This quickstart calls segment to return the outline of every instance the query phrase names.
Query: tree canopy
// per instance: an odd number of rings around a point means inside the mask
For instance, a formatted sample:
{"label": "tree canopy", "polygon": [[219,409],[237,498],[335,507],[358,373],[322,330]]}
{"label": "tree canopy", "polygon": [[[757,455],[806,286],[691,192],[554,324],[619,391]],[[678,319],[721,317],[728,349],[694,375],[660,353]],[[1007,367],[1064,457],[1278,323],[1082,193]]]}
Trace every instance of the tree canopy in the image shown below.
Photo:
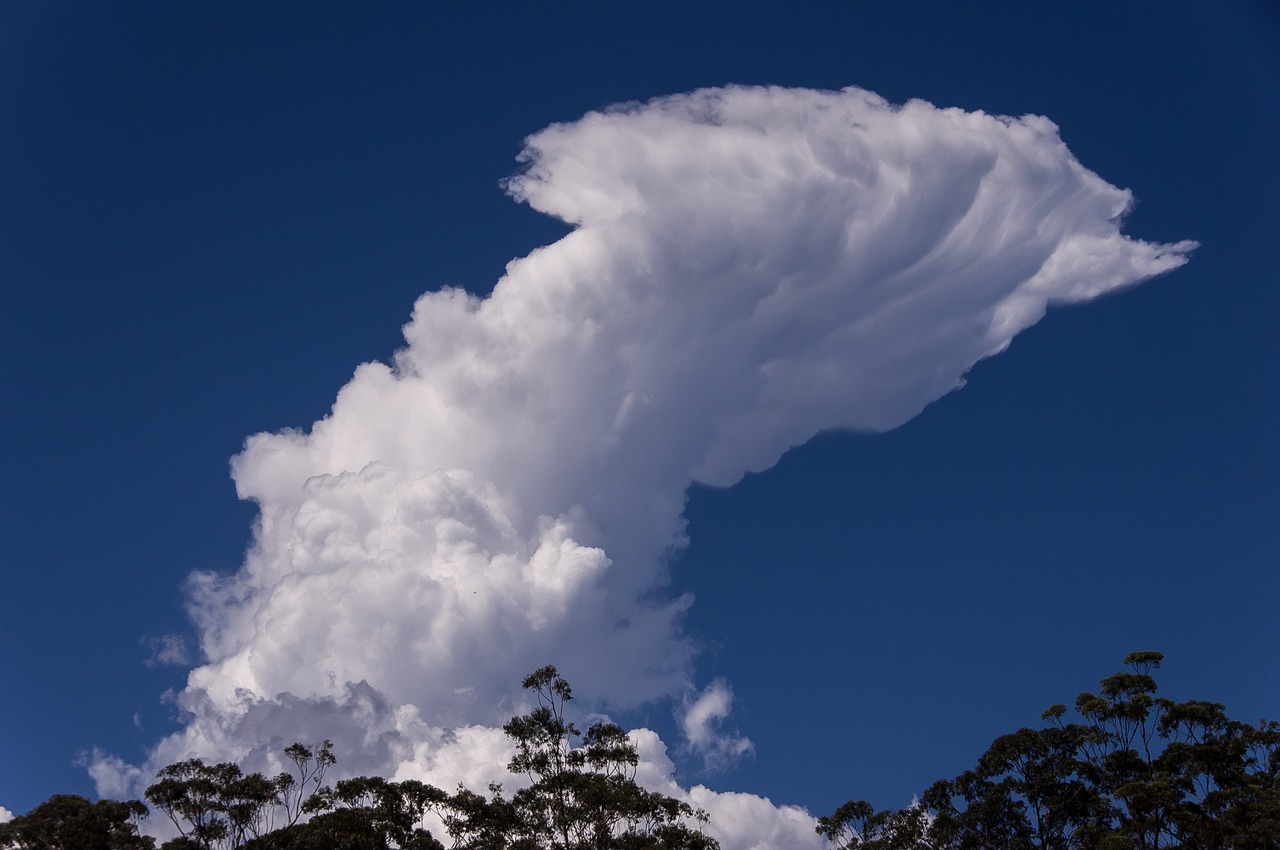
{"label": "tree canopy", "polygon": [[[291,768],[273,777],[243,771],[238,765],[189,759],[161,768],[142,801],[90,801],[76,795],[57,795],[0,827],[0,850],[156,850],[156,840],[140,833],[139,822],[151,812],[161,812],[179,834],[159,850],[515,850],[718,850],[717,842],[704,832],[708,815],[675,798],[647,790],[635,781],[640,755],[621,726],[597,721],[582,733],[569,717],[572,688],[553,666],[546,666],[525,677],[533,708],[503,726],[515,752],[505,767],[518,779],[511,794],[495,783],[480,793],[460,786],[451,793],[418,781],[356,777],[325,784],[335,760],[332,743],[294,744],[283,750]],[[855,799],[818,820],[817,831],[839,850],[1274,850],[1280,847],[1280,724],[1264,720],[1255,725],[1233,720],[1220,703],[1197,700],[1178,702],[1158,695],[1154,674],[1163,659],[1159,652],[1130,653],[1124,670],[1102,680],[1097,693],[1080,693],[1072,717],[1064,704],[1045,710],[1039,728],[1023,728],[997,738],[970,770],[928,786],[908,808],[881,810]]]}
{"label": "tree canopy", "polygon": [[1155,672],[1164,657],[1156,651],[1130,653],[1123,661],[1128,669],[1101,680],[1098,694],[1083,692],[1075,699],[1076,722],[1068,722],[1066,705],[1054,705],[1043,713],[1044,728],[1024,728],[996,739],[972,769],[929,786],[914,805],[904,809],[877,811],[865,801],[850,801],[819,821],[817,829],[837,847],[876,850],[978,850],[983,847],[1016,850],[1274,850],[1280,846],[1280,724],[1263,720],[1256,726],[1230,719],[1220,703],[1193,700],[1180,703],[1157,695]]}
{"label": "tree canopy", "polygon": [[77,795],[58,794],[51,797],[24,815],[0,825],[0,848],[20,848],[24,850],[150,850],[155,847],[153,838],[139,835],[137,822],[147,814],[147,806],[137,801],[102,800],[95,803]]}
{"label": "tree canopy", "polygon": [[679,850],[712,850],[719,845],[698,828],[707,817],[679,800],[641,788],[634,779],[639,755],[621,728],[613,723],[595,723],[583,734],[566,718],[565,707],[572,698],[571,688],[553,666],[545,666],[526,677],[522,686],[536,696],[537,704],[530,713],[512,718],[503,728],[517,748],[507,767],[511,773],[527,777],[529,784],[505,798],[500,786],[491,786],[488,799],[462,789],[450,801],[446,822],[458,848],[469,850],[640,850],[644,848]]}
{"label": "tree canopy", "polygon": [[509,796],[496,784],[481,795],[460,785],[453,794],[415,780],[396,782],[376,777],[356,777],[325,785],[326,774],[335,761],[331,740],[313,746],[296,743],[283,750],[293,768],[274,777],[245,772],[235,763],[209,764],[195,757],[163,767],[145,793],[146,801],[92,803],[80,797],[57,795],[22,817],[0,826],[0,850],[155,850],[155,839],[138,834],[138,820],[153,810],[165,815],[179,835],[161,845],[163,850],[445,850],[445,845],[425,826],[430,819],[442,824],[454,850],[717,850],[718,843],[701,831],[707,816],[683,802],[640,787],[634,779],[639,756],[623,729],[609,722],[595,723],[582,734],[566,715],[572,687],[551,665],[531,673],[522,683],[536,702],[530,713],[514,717],[503,727],[516,750],[506,768],[525,782]]}

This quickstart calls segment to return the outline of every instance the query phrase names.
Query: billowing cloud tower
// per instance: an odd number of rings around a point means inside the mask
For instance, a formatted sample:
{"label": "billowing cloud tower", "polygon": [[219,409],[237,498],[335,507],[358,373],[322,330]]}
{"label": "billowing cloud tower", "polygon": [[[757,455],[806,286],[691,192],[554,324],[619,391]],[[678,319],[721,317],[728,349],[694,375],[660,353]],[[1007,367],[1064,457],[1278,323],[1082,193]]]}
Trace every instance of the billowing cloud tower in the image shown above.
{"label": "billowing cloud tower", "polygon": [[[624,105],[545,129],[527,140],[522,173],[505,184],[512,197],[575,226],[564,239],[512,262],[487,298],[447,289],[420,297],[393,363],[364,363],[340,392],[330,414],[307,430],[254,435],[232,465],[239,494],[261,508],[250,552],[237,573],[193,576],[189,599],[204,658],[180,696],[186,728],[156,745],[150,765],[134,769],[104,756],[93,767],[103,793],[134,793],[152,768],[191,754],[268,766],[270,752],[295,739],[333,737],[346,772],[482,783],[505,758],[499,723],[513,711],[521,675],[549,661],[561,666],[588,704],[634,705],[668,695],[690,700],[692,647],[680,630],[689,599],[664,594],[670,553],[682,542],[684,497],[691,480],[727,486],[825,428],[884,431],[956,388],[976,361],[998,353],[1054,304],[1083,301],[1176,268],[1194,245],[1144,244],[1119,232],[1132,198],[1080,165],[1044,117],[1005,118],[912,102],[896,107],[869,92],[730,87]],[[701,788],[691,791],[700,805],[740,812],[722,834],[726,849],[815,840],[804,813]],[[718,755],[749,750],[746,739],[712,740],[731,691],[719,681],[685,712],[692,745]],[[670,782],[662,742],[642,731],[651,783]]]}

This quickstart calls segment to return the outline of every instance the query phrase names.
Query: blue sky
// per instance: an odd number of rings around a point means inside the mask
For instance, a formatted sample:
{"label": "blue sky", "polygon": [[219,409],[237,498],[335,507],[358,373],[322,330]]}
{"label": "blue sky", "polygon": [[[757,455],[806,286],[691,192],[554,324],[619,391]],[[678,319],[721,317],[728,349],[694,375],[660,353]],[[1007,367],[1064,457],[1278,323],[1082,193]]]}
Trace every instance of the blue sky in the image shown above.
{"label": "blue sky", "polygon": [[[685,549],[639,572],[636,623],[685,593],[695,598],[673,633],[660,632],[648,651],[690,654],[679,675],[644,679],[655,661],[630,644],[591,646],[587,615],[566,609],[562,668],[589,700],[668,742],[678,782],[761,795],[823,814],[850,796],[898,806],[931,780],[966,769],[989,741],[1093,684],[1132,649],[1162,649],[1170,694],[1218,699],[1243,720],[1278,715],[1278,384],[1276,216],[1280,18],[1267,3],[966,3],[741,4],[732,15],[709,4],[560,4],[548,9],[477,4],[446,11],[399,4],[374,12],[334,4],[0,4],[0,337],[8,365],[3,438],[9,450],[0,554],[5,606],[0,632],[0,806],[21,813],[54,792],[94,792],[86,765],[94,748],[140,766],[202,733],[161,694],[182,691],[199,658],[199,617],[254,617],[184,591],[193,570],[233,575],[246,560],[256,508],[238,499],[227,466],[251,434],[312,427],[362,362],[391,360],[419,295],[451,285],[485,297],[511,261],[562,238],[571,228],[502,192],[527,136],[609,106],[731,84],[873,91],[893,104],[911,100],[997,115],[1046,115],[1082,166],[1137,198],[1123,232],[1151,243],[1199,242],[1185,267],[1087,303],[1059,307],[967,373],[967,384],[887,434],[825,433],[798,446],[731,487],[689,487]],[[733,691],[717,741],[751,740],[753,754],[730,761],[682,740],[681,707]],[[632,591],[623,552],[651,545],[608,530],[608,511],[633,506],[601,496],[599,542],[584,522],[570,531],[615,559],[601,586],[614,595]],[[548,496],[596,480],[550,460],[493,491]],[[500,702],[509,672],[480,651],[451,675]],[[615,144],[583,129],[543,140],[570,159]],[[554,208],[569,178],[558,172],[533,188],[533,205]],[[477,723],[480,716],[410,687],[417,705]],[[186,664],[155,663],[167,635],[183,638]],[[634,699],[613,695],[610,672],[635,686]],[[293,604],[327,615],[323,597],[302,594]],[[653,112],[618,111],[621,134]],[[514,449],[496,438],[485,466]],[[654,420],[680,432],[685,412]],[[713,327],[701,352],[722,350]]]}

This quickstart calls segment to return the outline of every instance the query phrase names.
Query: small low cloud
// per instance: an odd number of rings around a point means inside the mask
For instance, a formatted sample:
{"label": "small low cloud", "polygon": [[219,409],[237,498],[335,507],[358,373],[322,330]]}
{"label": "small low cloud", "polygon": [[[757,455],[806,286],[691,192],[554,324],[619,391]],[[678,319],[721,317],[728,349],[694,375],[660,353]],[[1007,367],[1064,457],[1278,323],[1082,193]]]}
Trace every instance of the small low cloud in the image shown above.
{"label": "small low cloud", "polygon": [[0,805],[0,823],[5,823],[14,819],[14,815],[11,811]]}
{"label": "small low cloud", "polygon": [[94,780],[97,793],[101,798],[122,800],[141,799],[146,788],[153,779],[156,769],[129,764],[117,755],[95,748],[91,752],[84,754],[81,761],[86,767],[90,776]]}
{"label": "small low cloud", "polygon": [[722,679],[716,679],[694,698],[686,701],[681,712],[681,725],[687,748],[701,758],[707,770],[724,770],[743,757],[754,753],[754,746],[748,738],[723,729],[723,722],[731,712],[734,697],[730,685]]}
{"label": "small low cloud", "polygon": [[707,812],[710,819],[706,831],[718,840],[723,850],[827,850],[830,846],[816,833],[817,819],[803,807],[776,803],[766,797],[746,793],[716,791],[700,784],[685,789],[674,779],[675,769],[664,742],[650,729],[637,729],[629,733],[629,738],[636,747],[640,758],[636,778],[643,787],[684,801],[693,807]]}
{"label": "small low cloud", "polygon": [[191,659],[187,651],[185,641],[182,636],[175,634],[170,634],[157,637],[147,638],[144,642],[151,654],[144,663],[149,667],[173,665],[174,666],[183,666],[191,664]]}

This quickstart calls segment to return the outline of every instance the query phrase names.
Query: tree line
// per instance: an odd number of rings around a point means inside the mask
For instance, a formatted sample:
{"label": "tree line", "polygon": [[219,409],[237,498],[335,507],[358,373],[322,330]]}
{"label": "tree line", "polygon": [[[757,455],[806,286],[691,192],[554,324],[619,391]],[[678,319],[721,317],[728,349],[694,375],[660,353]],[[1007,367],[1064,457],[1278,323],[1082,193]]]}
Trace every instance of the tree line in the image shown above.
{"label": "tree line", "polygon": [[1196,700],[1178,702],[1158,696],[1154,674],[1164,657],[1156,651],[1134,652],[1123,660],[1128,669],[1101,680],[1099,693],[1082,692],[1074,701],[1078,722],[1065,722],[1066,705],[1054,705],[1042,714],[1043,728],[1024,728],[996,739],[973,768],[952,779],[934,782],[910,807],[878,811],[864,800],[850,801],[819,821],[818,830],[837,848],[876,850],[1276,850],[1280,847],[1280,724],[1264,720],[1256,726],[1230,719],[1221,703]]}
{"label": "tree line", "polygon": [[551,665],[526,676],[522,687],[531,692],[535,706],[529,713],[513,717],[503,728],[516,748],[507,770],[528,779],[528,784],[509,795],[496,783],[480,794],[460,786],[453,794],[415,780],[396,782],[377,777],[358,777],[325,784],[326,774],[336,761],[330,740],[313,746],[296,743],[283,750],[292,769],[273,777],[249,772],[232,763],[209,764],[192,758],[162,768],[144,794],[146,802],[105,800],[94,803],[75,795],[56,795],[26,814],[0,826],[0,849],[11,850],[155,850],[155,839],[139,833],[139,819],[158,813],[169,820],[179,836],[160,844],[160,850],[445,850],[445,844],[425,826],[429,819],[442,824],[454,850],[591,850],[595,848],[697,850],[717,850],[718,843],[703,832],[705,814],[674,798],[644,789],[634,779],[639,760],[637,750],[617,724],[598,722],[582,733],[565,715],[572,689]]}
{"label": "tree line", "polygon": [[[707,815],[674,798],[646,790],[635,781],[638,753],[619,725],[596,722],[582,734],[565,715],[572,688],[550,665],[523,680],[536,706],[503,726],[516,751],[506,768],[529,782],[511,795],[494,783],[481,794],[460,786],[451,793],[421,782],[362,777],[324,783],[335,760],[329,740],[313,746],[296,743],[284,750],[292,769],[274,777],[191,758],[161,769],[141,801],[88,800],[74,795],[57,795],[0,827],[0,850],[155,850],[156,840],[139,832],[140,818],[159,814],[169,820],[179,835],[159,845],[164,850],[443,850],[445,838],[453,850],[717,850],[719,844],[706,833]],[[1256,726],[1230,719],[1220,703],[1159,698],[1153,673],[1163,659],[1156,651],[1126,656],[1127,670],[1101,680],[1099,694],[1083,693],[1075,701],[1076,722],[1067,722],[1064,704],[1044,711],[1041,729],[1024,728],[996,739],[972,770],[932,784],[907,808],[879,810],[862,800],[851,801],[818,820],[817,832],[838,850],[1273,850],[1280,848],[1280,724],[1263,720]],[[443,824],[444,835],[435,836],[424,824]]]}

